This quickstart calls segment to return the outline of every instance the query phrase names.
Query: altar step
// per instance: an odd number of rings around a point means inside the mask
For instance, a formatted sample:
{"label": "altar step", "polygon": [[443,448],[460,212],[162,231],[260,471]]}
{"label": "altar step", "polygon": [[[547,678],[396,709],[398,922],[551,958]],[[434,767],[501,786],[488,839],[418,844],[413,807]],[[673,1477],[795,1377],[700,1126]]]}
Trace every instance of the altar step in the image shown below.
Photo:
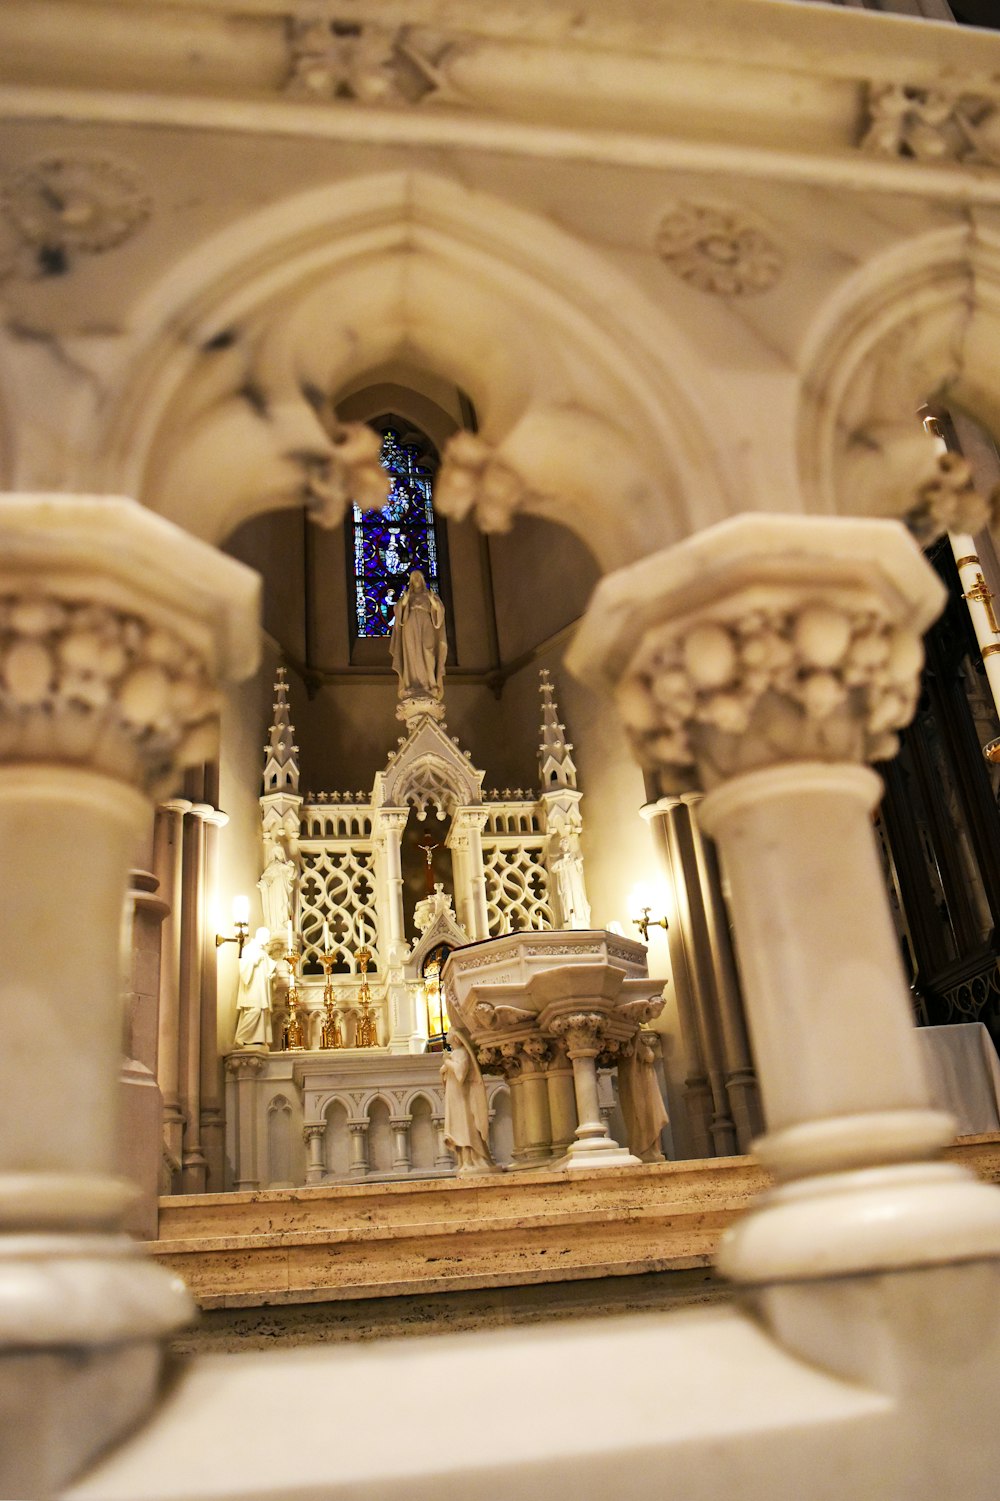
{"label": "altar step", "polygon": [[[147,1248],[187,1283],[202,1309],[231,1309],[433,1294],[708,1268],[722,1232],[769,1181],[753,1158],[732,1157],[582,1173],[511,1173],[487,1179],[445,1179],[162,1198],[158,1239]],[[950,1153],[989,1181],[1000,1182],[1000,1135],[964,1139]]]}

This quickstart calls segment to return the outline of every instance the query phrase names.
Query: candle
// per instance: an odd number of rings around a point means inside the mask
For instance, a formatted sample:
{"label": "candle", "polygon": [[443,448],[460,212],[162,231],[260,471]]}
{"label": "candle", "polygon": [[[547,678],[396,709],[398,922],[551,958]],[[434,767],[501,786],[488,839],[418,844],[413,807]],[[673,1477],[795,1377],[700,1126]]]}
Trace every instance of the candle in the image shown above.
{"label": "candle", "polygon": [[328,953],[331,952],[331,937],[328,922],[324,921],[323,926],[323,938],[324,952]]}
{"label": "candle", "polygon": [[249,898],[244,895],[238,895],[233,898],[232,908],[234,924],[238,925],[243,924],[249,925]]}
{"label": "candle", "polygon": [[287,925],[287,946],[288,952],[293,952],[294,940],[293,925],[290,918]]}

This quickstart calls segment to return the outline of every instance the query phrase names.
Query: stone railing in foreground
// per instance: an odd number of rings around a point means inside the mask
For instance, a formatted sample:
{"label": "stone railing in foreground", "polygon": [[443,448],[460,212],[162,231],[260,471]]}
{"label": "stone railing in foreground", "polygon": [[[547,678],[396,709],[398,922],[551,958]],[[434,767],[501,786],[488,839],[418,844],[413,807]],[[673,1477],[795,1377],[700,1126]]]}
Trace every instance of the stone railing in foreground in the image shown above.
{"label": "stone railing in foreground", "polygon": [[4,919],[0,940],[0,1495],[44,1496],[145,1416],[158,1386],[163,1340],[192,1316],[192,1302],[183,1284],[146,1257],[120,1229],[132,1189],[116,1177],[116,1087],[122,1036],[120,934],[128,868],[151,825],[151,798],[171,792],[181,767],[209,759],[217,733],[217,684],[252,672],[257,658],[257,577],[130,501],[100,497],[0,496],[0,846],[3,850]]}
{"label": "stone railing in foreground", "polygon": [[[862,762],[884,756],[915,702],[921,634],[940,607],[940,588],[914,544],[895,523],[746,515],[603,581],[573,652],[575,666],[614,688],[639,754],[662,783],[705,786],[702,818],[726,860],[749,1015],[770,1128],[758,1151],[779,1182],[724,1240],[719,1265],[736,1282],[740,1307],[368,1347],[191,1361],[154,1419],[64,1494],[75,1499],[317,1497],[605,1497],[663,1490],[691,1501],[720,1501],[734,1489],[761,1498],[879,1496],[881,1501],[993,1500],[1000,1457],[1000,1194],[940,1157],[953,1123],[929,1106],[869,821],[880,784]],[[114,1088],[113,1058],[94,1076],[96,1093]],[[105,1402],[123,1427],[121,1397]]]}

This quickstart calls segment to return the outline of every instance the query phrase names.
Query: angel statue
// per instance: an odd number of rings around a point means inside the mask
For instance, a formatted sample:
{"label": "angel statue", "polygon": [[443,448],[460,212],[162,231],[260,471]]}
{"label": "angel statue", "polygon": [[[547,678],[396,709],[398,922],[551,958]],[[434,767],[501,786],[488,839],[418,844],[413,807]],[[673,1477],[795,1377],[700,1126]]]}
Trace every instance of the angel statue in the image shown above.
{"label": "angel statue", "polygon": [[497,1171],[489,1149],[489,1114],[485,1085],[471,1042],[466,1035],[453,1027],[448,1033],[447,1039],[450,1050],[444,1057],[440,1072],[444,1090],[444,1140],[456,1157],[458,1175],[483,1174]]}

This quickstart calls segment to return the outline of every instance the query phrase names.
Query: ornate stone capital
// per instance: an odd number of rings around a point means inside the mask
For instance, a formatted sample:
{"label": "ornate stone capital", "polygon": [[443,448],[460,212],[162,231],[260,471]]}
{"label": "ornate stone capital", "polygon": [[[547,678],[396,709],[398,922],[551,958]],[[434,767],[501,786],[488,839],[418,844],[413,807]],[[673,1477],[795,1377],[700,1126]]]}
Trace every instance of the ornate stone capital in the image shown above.
{"label": "ornate stone capital", "polygon": [[267,1050],[259,1050],[249,1047],[239,1052],[233,1052],[227,1055],[225,1063],[226,1072],[237,1079],[250,1079],[258,1076],[263,1072],[266,1065],[268,1055]]}
{"label": "ornate stone capital", "polygon": [[303,1126],[303,1140],[307,1145],[311,1139],[324,1137],[326,1132],[326,1122],[321,1123],[309,1123]]}
{"label": "ornate stone capital", "polygon": [[303,502],[309,506],[313,520],[327,529],[340,525],[349,504],[355,503],[363,509],[379,509],[387,504],[388,478],[380,463],[381,441],[378,434],[363,422],[338,423],[331,424],[328,446],[287,455],[300,463],[303,476]]}
{"label": "ornate stone capital", "polygon": [[575,1012],[556,1017],[550,1024],[551,1031],[563,1040],[570,1058],[585,1057],[596,1058],[608,1046],[605,1034],[605,1019],[600,1013]]}
{"label": "ornate stone capital", "polygon": [[941,607],[942,588],[903,528],[891,522],[745,515],[704,532],[603,582],[571,654],[572,663],[613,686],[638,759],[660,773],[665,788],[712,787],[738,773],[789,761],[859,761],[885,759],[897,750],[896,732],[912,717],[923,658],[920,636]]}
{"label": "ornate stone capital", "polygon": [[218,672],[244,675],[256,664],[258,580],[246,570],[130,501],[81,496],[13,495],[0,498],[6,539],[0,563],[0,763],[57,763],[100,772],[157,796],[170,794],[180,769],[212,758],[218,743]]}

